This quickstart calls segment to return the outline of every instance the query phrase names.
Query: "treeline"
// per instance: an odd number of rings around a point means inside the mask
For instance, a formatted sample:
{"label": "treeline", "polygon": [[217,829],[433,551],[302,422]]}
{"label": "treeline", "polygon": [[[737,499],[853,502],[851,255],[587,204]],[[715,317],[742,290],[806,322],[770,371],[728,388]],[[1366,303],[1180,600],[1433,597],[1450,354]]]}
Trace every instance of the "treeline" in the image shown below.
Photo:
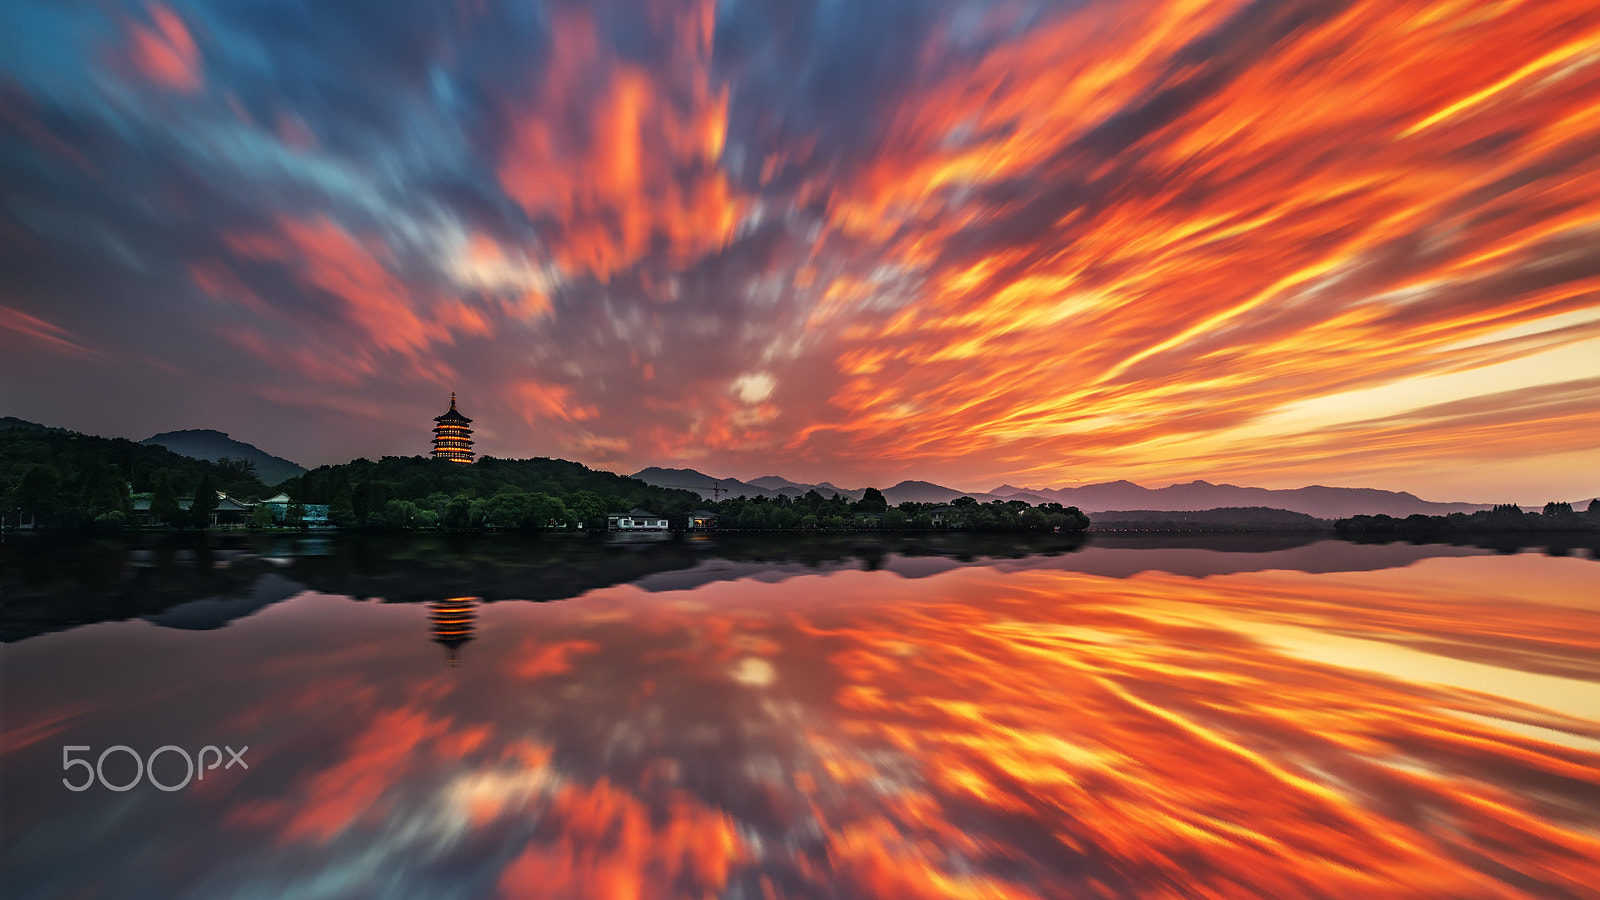
{"label": "treeline", "polygon": [[[132,523],[134,495],[150,494],[168,515],[164,520],[173,525],[205,524],[218,489],[246,502],[268,496],[269,489],[256,477],[252,464],[234,460],[212,462],[188,458],[158,446],[148,446],[120,438],[108,438],[34,427],[0,428],[0,516],[9,527],[28,522],[40,528],[82,529],[87,528],[118,529]],[[190,513],[179,509],[178,498],[188,499],[198,495],[201,499],[190,523]]]}
{"label": "treeline", "polygon": [[1192,511],[1161,511],[1155,510],[1109,511],[1096,514],[1094,525],[1095,531],[1193,531],[1238,532],[1260,531],[1277,532],[1327,532],[1328,522],[1305,513],[1266,507],[1224,507],[1215,509]]}
{"label": "treeline", "polygon": [[[667,518],[673,528],[686,528],[690,511],[715,512],[722,528],[742,530],[816,531],[866,529],[895,531],[1082,532],[1090,522],[1077,508],[1048,503],[1035,507],[1022,500],[981,502],[966,496],[945,504],[907,502],[891,508],[879,490],[869,488],[859,502],[812,491],[799,498],[736,497],[710,503],[691,491],[653,486],[642,481],[559,459],[514,460],[483,457],[470,466],[423,457],[388,457],[320,467],[270,489],[259,480],[251,463],[236,460],[206,461],[184,457],[162,447],[30,426],[0,429],[0,517],[10,526],[26,524],[41,528],[117,530],[134,524],[134,502],[149,500],[148,521],[158,528],[206,527],[217,505],[216,490],[248,505],[283,491],[289,495],[288,524],[298,526],[308,518],[309,507],[327,507],[327,522],[339,528],[369,530],[604,530],[607,516],[640,508]],[[262,504],[248,519],[253,528],[274,525],[274,509]]]}
{"label": "treeline", "polygon": [[1600,531],[1600,499],[1591,500],[1584,512],[1577,512],[1569,502],[1550,502],[1539,512],[1526,512],[1514,504],[1495,505],[1492,510],[1436,516],[1416,514],[1403,518],[1397,518],[1386,515],[1360,516],[1337,520],[1334,525],[1336,531],[1342,534],[1360,535],[1381,534],[1435,534],[1505,532],[1547,532]]}
{"label": "treeline", "polygon": [[1036,507],[1020,499],[982,503],[971,497],[960,497],[948,504],[905,502],[891,508],[879,489],[867,488],[861,500],[853,502],[837,494],[825,498],[815,489],[796,499],[783,495],[773,498],[740,496],[704,506],[719,515],[719,527],[752,530],[880,529],[898,531],[958,530],[992,532],[1084,531],[1089,525],[1089,519],[1075,507],[1064,507],[1058,503],[1046,503]]}
{"label": "treeline", "polygon": [[659,514],[681,516],[700,504],[699,496],[689,491],[662,488],[634,479],[564,460],[541,458],[516,460],[483,456],[470,466],[427,457],[390,457],[375,461],[359,459],[343,464],[319,467],[279,485],[298,506],[327,505],[329,522],[337,527],[376,530],[483,529],[530,531],[577,528],[604,529],[607,515],[641,506]]}
{"label": "treeline", "polygon": [[513,460],[483,457],[470,466],[422,457],[387,457],[318,468],[280,484],[299,508],[326,504],[330,524],[346,529],[385,530],[496,530],[527,531],[605,528],[607,515],[640,508],[667,518],[673,529],[687,528],[689,512],[702,511],[716,513],[720,528],[746,530],[842,530],[846,529],[1012,531],[1083,531],[1089,521],[1078,509],[1051,503],[1036,508],[1019,499],[982,504],[972,498],[960,498],[949,505],[906,503],[890,509],[881,492],[870,488],[860,502],[836,495],[825,499],[815,490],[799,498],[736,497],[710,503],[691,491],[661,487],[560,459]]}

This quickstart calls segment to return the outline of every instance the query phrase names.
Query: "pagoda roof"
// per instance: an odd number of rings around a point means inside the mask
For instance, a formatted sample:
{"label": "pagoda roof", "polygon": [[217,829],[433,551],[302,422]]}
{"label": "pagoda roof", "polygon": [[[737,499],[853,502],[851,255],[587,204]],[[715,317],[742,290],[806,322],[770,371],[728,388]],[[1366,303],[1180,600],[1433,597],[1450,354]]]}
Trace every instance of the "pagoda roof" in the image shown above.
{"label": "pagoda roof", "polygon": [[472,420],[459,412],[456,407],[456,400],[454,392],[452,392],[450,409],[444,414],[433,419],[437,422],[451,422],[470,423]]}

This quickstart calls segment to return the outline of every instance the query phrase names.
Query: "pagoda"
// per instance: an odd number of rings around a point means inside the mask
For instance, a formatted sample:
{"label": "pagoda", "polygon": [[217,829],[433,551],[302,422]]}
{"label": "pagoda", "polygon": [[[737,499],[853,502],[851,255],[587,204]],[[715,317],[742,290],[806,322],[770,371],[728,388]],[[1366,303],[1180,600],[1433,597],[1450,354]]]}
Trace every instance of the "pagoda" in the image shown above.
{"label": "pagoda", "polygon": [[456,395],[452,391],[450,408],[446,413],[435,418],[436,425],[433,430],[433,448],[430,455],[435,458],[440,458],[461,463],[472,463],[473,457],[470,424],[472,420],[459,412],[456,407]]}
{"label": "pagoda", "polygon": [[456,597],[429,603],[429,618],[433,640],[446,648],[448,666],[455,667],[460,663],[460,647],[474,638],[477,597]]}

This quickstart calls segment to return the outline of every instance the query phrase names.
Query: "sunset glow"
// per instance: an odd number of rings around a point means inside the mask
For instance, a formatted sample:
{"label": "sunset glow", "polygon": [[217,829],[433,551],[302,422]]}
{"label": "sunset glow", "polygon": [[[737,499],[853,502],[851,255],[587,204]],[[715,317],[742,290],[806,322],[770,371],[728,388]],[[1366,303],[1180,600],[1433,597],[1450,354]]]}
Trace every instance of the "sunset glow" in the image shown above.
{"label": "sunset glow", "polygon": [[[497,457],[558,456],[625,472],[657,464],[744,478],[770,474],[856,487],[918,477],[972,490],[1129,479],[1154,486],[1198,478],[1267,487],[1362,485],[1472,502],[1588,500],[1600,463],[1600,9],[1590,0],[1144,0],[810,3],[789,0],[276,4],[124,1],[90,7],[26,0],[0,10],[0,29],[30,48],[0,58],[0,354],[0,414],[135,440],[167,428],[216,428],[307,465],[428,452],[426,423],[450,389],[470,397],[477,451]],[[883,862],[879,826],[865,822],[840,852],[861,854],[863,878]],[[1093,695],[1126,706],[1093,672],[1076,673]]]}

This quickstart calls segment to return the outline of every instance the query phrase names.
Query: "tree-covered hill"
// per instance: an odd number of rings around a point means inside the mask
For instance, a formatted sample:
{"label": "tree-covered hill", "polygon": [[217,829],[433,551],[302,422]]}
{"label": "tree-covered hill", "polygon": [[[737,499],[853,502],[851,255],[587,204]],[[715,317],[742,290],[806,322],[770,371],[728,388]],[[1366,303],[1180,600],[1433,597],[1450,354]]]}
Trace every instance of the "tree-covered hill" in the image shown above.
{"label": "tree-covered hill", "polygon": [[1569,502],[1549,501],[1541,511],[1525,511],[1513,504],[1501,504],[1488,511],[1479,511],[1469,515],[1458,513],[1442,516],[1411,515],[1403,519],[1382,515],[1361,515],[1336,521],[1335,528],[1341,535],[1358,536],[1385,535],[1440,535],[1477,533],[1560,532],[1600,532],[1600,499],[1592,499],[1581,513]]}
{"label": "tree-covered hill", "polygon": [[16,525],[19,517],[42,527],[119,527],[131,521],[132,493],[159,493],[177,497],[192,497],[204,484],[245,501],[265,496],[266,489],[249,465],[231,459],[214,462],[189,458],[157,446],[148,446],[120,438],[107,438],[42,427],[9,427],[0,429],[0,514],[8,525]]}
{"label": "tree-covered hill", "polygon": [[470,465],[417,456],[354,460],[343,464],[319,467],[280,485],[297,504],[328,504],[331,522],[344,527],[400,528],[420,527],[538,529],[578,525],[589,528],[604,527],[606,514],[641,507],[662,515],[681,515],[700,504],[698,496],[689,491],[659,488],[638,480],[559,459],[502,459],[487,456]]}
{"label": "tree-covered hill", "polygon": [[1139,510],[1102,512],[1094,515],[1094,530],[1101,531],[1326,531],[1329,526],[1328,522],[1304,513],[1265,507],[1225,507],[1211,509],[1188,511]]}

